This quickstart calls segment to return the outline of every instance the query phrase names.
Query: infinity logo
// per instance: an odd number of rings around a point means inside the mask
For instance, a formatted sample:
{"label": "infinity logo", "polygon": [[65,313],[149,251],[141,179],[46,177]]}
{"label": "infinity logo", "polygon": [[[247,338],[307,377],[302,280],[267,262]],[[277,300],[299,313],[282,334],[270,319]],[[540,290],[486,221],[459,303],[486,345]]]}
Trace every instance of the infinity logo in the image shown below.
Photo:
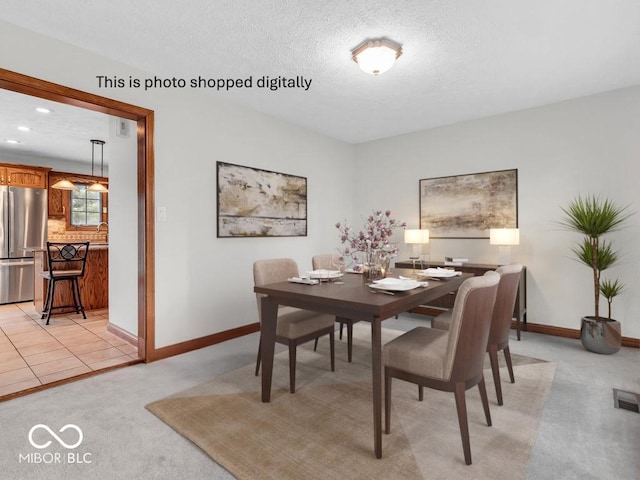
{"label": "infinity logo", "polygon": [[33,433],[38,429],[44,429],[62,446],[67,449],[72,449],[78,447],[82,443],[83,437],[82,430],[77,426],[73,424],[68,424],[62,427],[59,431],[60,434],[70,428],[76,430],[79,437],[77,442],[70,445],[64,442],[55,432],[51,430],[49,426],[42,424],[37,424],[30,429],[28,437],[31,444],[34,448],[41,449],[47,448],[53,441],[50,440],[43,444],[37,444],[33,439]]}

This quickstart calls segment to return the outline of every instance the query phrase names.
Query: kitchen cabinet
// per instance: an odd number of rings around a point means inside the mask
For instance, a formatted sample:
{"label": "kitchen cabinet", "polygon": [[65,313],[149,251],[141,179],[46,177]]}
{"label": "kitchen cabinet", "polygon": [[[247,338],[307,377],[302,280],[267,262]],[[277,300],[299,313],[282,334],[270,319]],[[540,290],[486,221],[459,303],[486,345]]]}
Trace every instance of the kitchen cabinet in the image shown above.
{"label": "kitchen cabinet", "polygon": [[[86,311],[108,308],[108,244],[90,244],[86,263],[84,276],[79,279],[79,285],[81,300]],[[41,277],[40,273],[48,270],[46,249],[35,249],[34,254],[34,302],[36,310],[41,313],[49,281]],[[72,293],[69,282],[58,282],[56,286],[55,301],[54,305],[73,305]],[[63,310],[56,310],[58,314]],[[73,307],[68,309],[73,312]]]}
{"label": "kitchen cabinet", "polygon": [[66,191],[52,188],[49,187],[63,178],[64,176],[51,173],[49,175],[48,204],[48,217],[65,217],[65,204],[69,202],[65,198]]}
{"label": "kitchen cabinet", "polygon": [[37,167],[8,164],[0,164],[0,185],[4,185],[17,187],[38,188],[47,188],[47,178],[50,168],[42,167]]}
{"label": "kitchen cabinet", "polygon": [[[66,218],[66,225],[68,230],[82,230],[95,229],[95,226],[75,226],[71,225],[70,217],[71,207],[71,196],[69,191],[51,188],[51,186],[60,180],[65,179],[73,183],[77,183],[89,185],[97,181],[108,187],[108,178],[63,172],[51,171],[48,175],[48,216],[56,218]],[[107,208],[108,204],[108,194],[104,193],[102,196],[103,216],[102,221],[108,222]]]}

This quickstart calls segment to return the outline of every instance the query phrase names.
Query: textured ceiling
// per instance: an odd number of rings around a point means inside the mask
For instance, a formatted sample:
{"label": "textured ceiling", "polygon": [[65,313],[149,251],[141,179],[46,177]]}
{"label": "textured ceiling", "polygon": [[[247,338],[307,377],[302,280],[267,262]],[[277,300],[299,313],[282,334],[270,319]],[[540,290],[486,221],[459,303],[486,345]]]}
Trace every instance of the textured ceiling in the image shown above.
{"label": "textured ceiling", "polygon": [[[210,92],[254,109],[347,142],[356,143],[560,101],[640,83],[640,0],[407,0],[399,2],[380,1],[252,0],[135,0],[88,1],[84,0],[2,0],[0,18],[164,77],[245,78],[251,74],[255,83],[262,75],[291,77],[302,76],[313,81],[309,89],[238,89],[230,93]],[[386,36],[402,44],[404,52],[393,69],[377,78],[362,73],[351,60],[350,51],[366,38]]]}

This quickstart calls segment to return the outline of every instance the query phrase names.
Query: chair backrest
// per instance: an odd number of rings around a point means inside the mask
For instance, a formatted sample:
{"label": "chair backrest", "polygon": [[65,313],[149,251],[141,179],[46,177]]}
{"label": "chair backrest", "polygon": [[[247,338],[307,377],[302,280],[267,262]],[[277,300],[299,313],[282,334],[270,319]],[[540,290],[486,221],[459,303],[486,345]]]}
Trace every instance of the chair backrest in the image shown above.
{"label": "chair backrest", "polygon": [[513,264],[499,267],[496,271],[500,276],[500,280],[494,308],[489,337],[489,343],[499,345],[508,342],[518,288],[523,268],[522,264]]}
{"label": "chair backrest", "polygon": [[[270,259],[258,260],[253,263],[253,270],[254,284],[256,286],[285,281],[289,278],[299,276],[299,272],[297,264],[295,260],[288,258],[279,258],[275,259]],[[265,295],[261,294],[256,294],[259,317],[261,320],[261,298]]]}
{"label": "chair backrest", "polygon": [[323,269],[330,270],[335,269],[332,265],[332,260],[335,256],[332,254],[323,254],[319,255],[312,256],[312,266],[313,270]]}
{"label": "chair backrest", "polygon": [[84,274],[88,252],[90,242],[47,242],[48,267],[50,271],[63,271],[70,270],[77,271],[79,276],[83,276]]}
{"label": "chair backrest", "polygon": [[484,275],[467,279],[459,288],[453,308],[446,353],[444,361],[444,378],[453,381],[465,381],[473,379],[481,375],[485,356],[491,320],[500,278],[499,274],[493,271],[488,271]]}

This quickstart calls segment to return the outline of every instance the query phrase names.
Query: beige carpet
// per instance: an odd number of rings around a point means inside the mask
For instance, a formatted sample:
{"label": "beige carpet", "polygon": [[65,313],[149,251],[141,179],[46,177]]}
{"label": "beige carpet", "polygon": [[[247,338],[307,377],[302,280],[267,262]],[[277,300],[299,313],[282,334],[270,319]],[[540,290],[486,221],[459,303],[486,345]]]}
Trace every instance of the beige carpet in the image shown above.
{"label": "beige carpet", "polygon": [[[390,436],[383,434],[383,459],[374,458],[370,369],[370,340],[368,324],[356,324],[354,330],[354,362],[346,363],[346,341],[336,341],[336,373],[329,372],[328,341],[321,342],[317,353],[306,346],[299,348],[296,394],[288,394],[288,359],[286,351],[275,358],[272,402],[263,405],[260,400],[260,378],[253,375],[254,365],[241,368],[197,387],[148,405],[148,409],[182,435],[190,440],[239,479],[453,479],[524,479],[531,448],[536,436],[541,413],[554,376],[555,364],[514,355],[516,384],[503,383],[504,407],[497,406],[490,369],[485,372],[493,423],[493,427],[486,426],[477,387],[466,392],[473,464],[465,466],[453,394],[425,389],[425,401],[417,402],[417,387],[395,379],[393,386],[393,410]],[[387,341],[402,332],[384,329],[383,340]],[[504,367],[500,375],[509,378]]]}

